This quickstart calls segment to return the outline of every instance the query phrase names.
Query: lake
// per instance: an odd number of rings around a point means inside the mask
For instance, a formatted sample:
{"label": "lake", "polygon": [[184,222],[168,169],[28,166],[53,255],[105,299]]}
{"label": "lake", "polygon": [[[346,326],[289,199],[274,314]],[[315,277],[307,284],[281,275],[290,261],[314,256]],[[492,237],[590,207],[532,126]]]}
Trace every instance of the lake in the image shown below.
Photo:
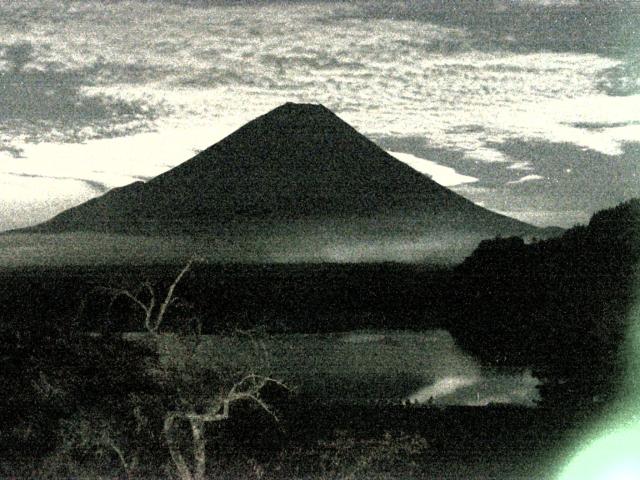
{"label": "lake", "polygon": [[[539,397],[537,387],[541,383],[526,370],[487,368],[459,348],[446,330],[431,330],[423,332],[389,330],[357,330],[348,332],[313,334],[279,334],[266,337],[262,341],[268,360],[270,374],[291,386],[299,393],[322,402],[385,403],[427,403],[438,405],[484,406],[493,403],[533,406]],[[203,335],[199,343],[187,346],[173,334],[162,335],[163,361],[170,364],[182,361],[189,350],[199,366],[254,362],[259,357],[252,356],[252,343],[247,337],[235,336]],[[262,354],[253,366],[256,371],[266,367]],[[145,334],[128,334],[140,338]]]}

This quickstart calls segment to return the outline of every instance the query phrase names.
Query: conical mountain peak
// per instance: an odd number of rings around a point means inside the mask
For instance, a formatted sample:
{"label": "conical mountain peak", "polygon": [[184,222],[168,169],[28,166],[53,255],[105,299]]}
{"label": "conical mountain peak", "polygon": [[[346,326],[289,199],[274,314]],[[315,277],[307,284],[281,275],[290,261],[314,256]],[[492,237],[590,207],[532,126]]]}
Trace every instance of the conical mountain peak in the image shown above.
{"label": "conical mountain peak", "polygon": [[120,188],[62,213],[47,222],[27,230],[42,232],[90,231],[94,232],[155,235],[169,233],[210,234],[243,237],[249,231],[263,239],[277,231],[279,236],[311,238],[329,233],[331,238],[362,239],[366,242],[382,238],[412,238],[454,236],[485,238],[497,235],[537,233],[534,227],[486,210],[445,188],[391,156],[325,107],[318,104],[286,103],[250,122],[189,160],[149,181]]}
{"label": "conical mountain peak", "polygon": [[321,104],[286,102],[265,115],[320,115],[326,114],[335,115],[327,108]]}
{"label": "conical mountain peak", "polygon": [[284,138],[296,131],[304,131],[313,132],[316,136],[334,135],[339,131],[348,131],[353,134],[358,134],[353,129],[330,110],[321,104],[287,102],[250,122],[239,130],[238,133],[248,129],[255,135],[259,129],[261,137],[274,139],[279,136],[281,140],[288,141],[292,138]]}

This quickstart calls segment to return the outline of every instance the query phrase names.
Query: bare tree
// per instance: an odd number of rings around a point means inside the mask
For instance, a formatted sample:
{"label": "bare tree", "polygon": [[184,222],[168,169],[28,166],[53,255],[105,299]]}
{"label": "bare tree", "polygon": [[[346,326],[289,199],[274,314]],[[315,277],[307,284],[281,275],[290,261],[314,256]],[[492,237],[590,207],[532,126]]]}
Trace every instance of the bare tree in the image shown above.
{"label": "bare tree", "polygon": [[[171,340],[179,342],[187,359],[179,366],[162,364],[162,355],[168,356],[169,347],[163,340],[161,331],[168,309],[179,302],[175,292],[179,283],[191,269],[196,259],[191,259],[176,276],[164,295],[159,295],[151,283],[145,281],[136,292],[125,289],[103,289],[112,296],[112,302],[123,295],[140,308],[144,314],[144,327],[155,342],[161,365],[157,369],[162,381],[175,391],[174,407],[164,417],[163,432],[171,458],[181,480],[205,480],[207,456],[206,448],[205,427],[208,423],[221,422],[230,418],[230,405],[239,402],[251,402],[277,421],[277,417],[270,405],[261,398],[262,391],[269,383],[287,389],[286,385],[277,379],[256,373],[259,368],[257,364],[235,365],[231,361],[214,364],[213,371],[205,372],[203,366],[198,364],[198,348],[202,343],[202,332],[195,332],[191,342],[184,335],[172,336]],[[175,437],[179,422],[186,422],[189,427],[192,445],[193,459],[189,462],[185,459],[180,443]],[[256,340],[246,332],[242,332],[249,336],[259,363],[264,366],[270,363],[264,343]],[[215,379],[218,388],[213,388],[212,382],[202,379],[208,374]],[[147,291],[143,298],[142,291]]]}
{"label": "bare tree", "polygon": [[[212,422],[220,422],[230,418],[230,407],[233,403],[241,401],[251,401],[278,421],[277,417],[271,408],[260,396],[262,389],[271,382],[286,388],[284,384],[278,380],[261,375],[249,374],[237,382],[227,391],[221,390],[212,397],[209,408],[200,414],[192,409],[182,409],[169,412],[165,418],[163,432],[166,438],[172,460],[182,480],[204,480],[206,470],[206,453],[205,424]],[[175,421],[183,420],[188,422],[191,430],[193,449],[193,470],[191,470],[181,452],[179,445],[174,440],[173,436]]]}
{"label": "bare tree", "polygon": [[[127,289],[121,288],[102,287],[100,290],[111,295],[111,304],[122,295],[130,300],[144,312],[144,328],[151,335],[154,340],[158,340],[160,328],[164,320],[169,307],[178,303],[179,299],[175,294],[175,289],[183,278],[191,269],[193,265],[198,259],[193,257],[186,264],[178,274],[168,288],[161,303],[158,305],[158,295],[153,285],[148,281],[142,282],[138,289],[133,292]],[[148,299],[142,299],[141,290],[147,291]]]}

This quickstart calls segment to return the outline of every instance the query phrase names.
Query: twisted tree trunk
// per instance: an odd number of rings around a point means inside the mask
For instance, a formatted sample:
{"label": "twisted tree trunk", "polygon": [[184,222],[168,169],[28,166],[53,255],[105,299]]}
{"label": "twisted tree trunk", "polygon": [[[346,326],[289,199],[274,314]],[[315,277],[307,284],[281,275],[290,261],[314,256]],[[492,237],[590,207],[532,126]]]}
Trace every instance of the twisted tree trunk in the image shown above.
{"label": "twisted tree trunk", "polygon": [[205,422],[201,419],[195,419],[191,418],[190,422],[192,434],[194,462],[194,480],[205,480],[206,464],[206,443],[204,435],[204,430]]}
{"label": "twisted tree trunk", "polygon": [[185,460],[180,451],[180,447],[176,443],[173,437],[173,429],[175,420],[179,418],[178,413],[172,412],[165,417],[163,432],[169,449],[170,455],[175,466],[178,474],[181,480],[195,480]]}

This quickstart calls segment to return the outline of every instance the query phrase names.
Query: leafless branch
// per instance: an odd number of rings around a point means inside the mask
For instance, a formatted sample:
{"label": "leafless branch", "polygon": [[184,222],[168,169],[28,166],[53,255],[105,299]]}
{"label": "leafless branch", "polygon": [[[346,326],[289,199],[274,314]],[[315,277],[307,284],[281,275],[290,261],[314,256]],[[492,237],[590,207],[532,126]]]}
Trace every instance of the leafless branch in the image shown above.
{"label": "leafless branch", "polygon": [[179,273],[174,280],[167,291],[167,293],[164,300],[160,306],[160,309],[156,318],[153,331],[156,332],[160,326],[163,320],[168,307],[170,306],[173,301],[175,289],[184,276],[191,268],[196,258],[191,258]]}
{"label": "leafless branch", "polygon": [[111,437],[109,434],[105,439],[105,444],[113,450],[116,454],[123,468],[128,479],[132,478],[131,477],[131,472],[134,462],[131,464],[127,461],[123,451]]}
{"label": "leafless branch", "polygon": [[149,306],[145,304],[135,295],[126,289],[121,289],[109,287],[102,287],[99,289],[111,295],[113,301],[121,296],[125,296],[131,300],[144,311],[147,312],[149,311]]}
{"label": "leafless branch", "polygon": [[[184,398],[178,385],[178,396],[181,406],[165,415],[163,430],[172,460],[181,480],[205,480],[206,455],[205,423],[220,422],[229,418],[231,405],[241,401],[250,401],[278,422],[278,417],[267,402],[261,398],[262,391],[269,383],[290,390],[283,382],[277,379],[255,373],[248,373],[229,388],[204,398],[206,407],[202,408],[202,398],[195,402],[189,401],[189,394]],[[155,288],[148,282],[141,283],[135,292],[125,289],[107,288],[101,289],[112,296],[112,303],[121,296],[126,297],[145,312],[145,328],[157,342],[156,348],[160,349],[159,332],[169,307],[179,305],[181,301],[175,294],[176,288],[198,259],[192,257],[180,271],[166,291],[160,304]],[[174,430],[178,421],[188,422],[191,428],[192,454],[191,467],[183,455],[174,434]],[[238,330],[240,334],[248,337],[253,347],[254,356],[262,360],[260,365],[249,366],[251,372],[269,363],[270,358],[265,343],[256,339],[254,332]],[[200,330],[196,329],[196,339],[200,340]],[[218,367],[223,374],[227,370],[222,365]],[[196,355],[197,341],[191,354]],[[144,289],[148,290],[148,296],[144,294]]]}
{"label": "leafless branch", "polygon": [[[172,305],[177,304],[178,300],[174,295],[175,289],[184,276],[191,268],[193,263],[198,259],[194,257],[188,261],[176,277],[168,289],[164,299],[154,317],[157,303],[157,297],[155,287],[148,281],[142,282],[134,293],[126,288],[98,287],[97,290],[111,296],[111,300],[107,309],[110,311],[114,302],[120,297],[125,297],[129,299],[145,313],[144,326],[148,333],[157,336],[168,308]],[[145,288],[147,290],[149,297],[146,303],[142,300],[140,295]]]}

